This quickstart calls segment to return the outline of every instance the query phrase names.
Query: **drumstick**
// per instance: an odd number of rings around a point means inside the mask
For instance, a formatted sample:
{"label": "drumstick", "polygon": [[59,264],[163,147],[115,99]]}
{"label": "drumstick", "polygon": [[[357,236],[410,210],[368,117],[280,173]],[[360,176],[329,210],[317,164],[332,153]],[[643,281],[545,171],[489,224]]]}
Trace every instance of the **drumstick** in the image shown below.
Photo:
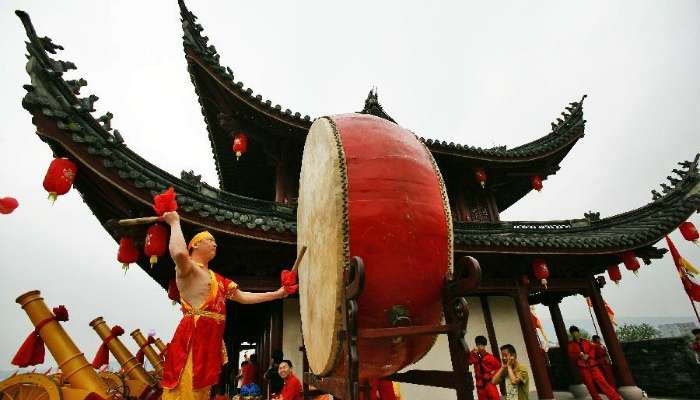
{"label": "drumstick", "polygon": [[153,216],[149,217],[144,217],[129,219],[123,219],[118,221],[119,226],[130,226],[146,224],[163,221],[163,218],[160,216]]}
{"label": "drumstick", "polygon": [[291,271],[295,274],[301,261],[307,249],[307,246],[302,246],[302,247],[296,259]]}

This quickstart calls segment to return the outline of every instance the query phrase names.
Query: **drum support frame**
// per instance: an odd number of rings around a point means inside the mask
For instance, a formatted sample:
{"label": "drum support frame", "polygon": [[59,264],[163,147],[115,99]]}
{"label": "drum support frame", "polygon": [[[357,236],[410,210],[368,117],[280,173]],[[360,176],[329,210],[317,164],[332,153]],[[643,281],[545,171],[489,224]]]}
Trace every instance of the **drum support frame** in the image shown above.
{"label": "drum support frame", "polygon": [[[410,326],[357,330],[357,300],[362,292],[364,284],[364,265],[361,257],[353,257],[349,269],[345,271],[344,280],[345,284],[344,299],[342,303],[343,324],[337,339],[342,342],[338,369],[345,372],[342,376],[319,377],[308,370],[304,345],[301,349],[304,353],[304,395],[325,393],[332,394],[334,398],[345,400],[358,400],[362,389],[365,394],[364,398],[369,400],[369,386],[360,386],[359,375],[358,338],[368,339],[420,335],[447,334],[453,371],[421,370],[412,370],[387,376],[387,380],[429,386],[456,389],[458,400],[473,400],[473,385],[468,366],[469,349],[464,339],[469,313],[465,297],[480,284],[481,272],[478,262],[473,257],[462,257],[456,264],[454,273],[446,278],[443,290],[443,304],[445,324],[430,326]],[[319,390],[309,391],[309,384]]]}

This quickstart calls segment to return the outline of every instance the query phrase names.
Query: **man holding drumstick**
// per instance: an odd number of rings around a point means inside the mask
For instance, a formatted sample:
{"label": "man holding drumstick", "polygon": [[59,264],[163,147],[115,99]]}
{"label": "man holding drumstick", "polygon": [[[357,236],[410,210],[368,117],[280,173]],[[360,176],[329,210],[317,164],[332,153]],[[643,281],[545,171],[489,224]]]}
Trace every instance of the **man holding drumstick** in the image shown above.
{"label": "man holding drumstick", "polygon": [[180,293],[183,316],[169,345],[164,364],[164,369],[161,385],[164,389],[162,400],[202,400],[209,399],[211,385],[217,384],[223,361],[223,338],[226,312],[225,307],[226,300],[232,300],[244,304],[253,304],[286,298],[288,294],[284,287],[273,292],[253,293],[239,290],[236,283],[215,273],[209,269],[209,262],[215,257],[217,245],[213,236],[207,231],[196,234],[186,245],[177,211],[163,213],[163,219],[171,228],[169,244],[170,255],[175,263],[177,287]]}

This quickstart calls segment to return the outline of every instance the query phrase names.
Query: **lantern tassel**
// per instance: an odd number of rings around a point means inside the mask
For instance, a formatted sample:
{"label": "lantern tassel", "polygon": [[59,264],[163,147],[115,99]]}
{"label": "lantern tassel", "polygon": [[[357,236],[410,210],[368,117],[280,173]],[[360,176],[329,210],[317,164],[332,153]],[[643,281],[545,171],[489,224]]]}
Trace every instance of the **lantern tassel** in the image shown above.
{"label": "lantern tassel", "polygon": [[236,155],[236,160],[238,161],[240,158],[242,154],[240,151],[238,151],[234,154]]}
{"label": "lantern tassel", "polygon": [[480,181],[480,184],[483,190],[485,187],[485,183],[484,181]]}
{"label": "lantern tassel", "polygon": [[634,275],[638,277],[639,275],[639,274],[638,270],[634,270],[633,273],[636,274]]}
{"label": "lantern tassel", "polygon": [[51,203],[51,205],[54,205],[55,201],[56,201],[58,196],[56,192],[50,192],[48,196],[48,199]]}
{"label": "lantern tassel", "polygon": [[129,263],[122,263],[122,271],[123,269],[125,276],[129,268]]}
{"label": "lantern tassel", "polygon": [[158,261],[158,256],[154,255],[150,257],[150,265],[152,269],[155,263],[156,264]]}
{"label": "lantern tassel", "polygon": [[544,288],[547,289],[548,287],[548,285],[547,287],[548,283],[546,279],[542,279],[541,282]]}

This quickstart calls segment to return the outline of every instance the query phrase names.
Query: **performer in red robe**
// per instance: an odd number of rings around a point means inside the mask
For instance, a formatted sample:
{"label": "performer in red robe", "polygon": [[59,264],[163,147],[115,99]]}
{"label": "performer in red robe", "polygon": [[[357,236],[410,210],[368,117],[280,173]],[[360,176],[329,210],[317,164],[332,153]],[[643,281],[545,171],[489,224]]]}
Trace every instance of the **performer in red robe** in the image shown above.
{"label": "performer in red robe", "polygon": [[694,351],[695,353],[698,364],[700,364],[700,328],[696,328],[691,331],[694,336],[695,339],[689,345],[690,349]]}
{"label": "performer in red robe", "polygon": [[302,385],[299,379],[294,374],[292,370],[293,366],[291,360],[283,360],[279,365],[278,373],[284,381],[284,384],[280,394],[276,399],[279,400],[303,400],[302,391]]}
{"label": "performer in red robe", "polygon": [[281,299],[287,296],[283,287],[274,292],[252,293],[239,290],[236,283],[215,273],[209,269],[209,262],[215,257],[217,246],[213,236],[208,232],[202,232],[194,236],[187,246],[180,225],[179,215],[174,211],[163,214],[164,220],[171,228],[169,246],[170,254],[176,265],[176,280],[183,316],[168,347],[164,363],[164,369],[161,385],[164,390],[162,396],[163,400],[204,400],[209,399],[211,385],[217,384],[224,359],[223,339],[226,311],[226,299],[245,304],[251,304]]}
{"label": "performer in red robe", "polygon": [[609,400],[620,400],[621,398],[614,388],[609,385],[598,366],[595,360],[594,347],[588,340],[581,338],[579,329],[575,326],[571,326],[569,330],[572,338],[568,345],[568,353],[571,360],[577,364],[583,383],[587,388],[593,400],[601,400],[598,391],[598,387],[606,395]]}
{"label": "performer in red robe", "polygon": [[609,385],[613,388],[617,387],[610,359],[606,348],[601,342],[601,338],[597,335],[593,335],[591,344],[593,347],[594,355],[594,359],[600,369],[603,373]]}
{"label": "performer in red robe", "polygon": [[476,336],[475,341],[476,348],[471,351],[469,357],[469,363],[473,365],[475,385],[477,389],[478,400],[500,400],[500,395],[497,386],[492,382],[492,378],[501,367],[500,361],[490,353],[486,351],[487,339],[483,336]]}

